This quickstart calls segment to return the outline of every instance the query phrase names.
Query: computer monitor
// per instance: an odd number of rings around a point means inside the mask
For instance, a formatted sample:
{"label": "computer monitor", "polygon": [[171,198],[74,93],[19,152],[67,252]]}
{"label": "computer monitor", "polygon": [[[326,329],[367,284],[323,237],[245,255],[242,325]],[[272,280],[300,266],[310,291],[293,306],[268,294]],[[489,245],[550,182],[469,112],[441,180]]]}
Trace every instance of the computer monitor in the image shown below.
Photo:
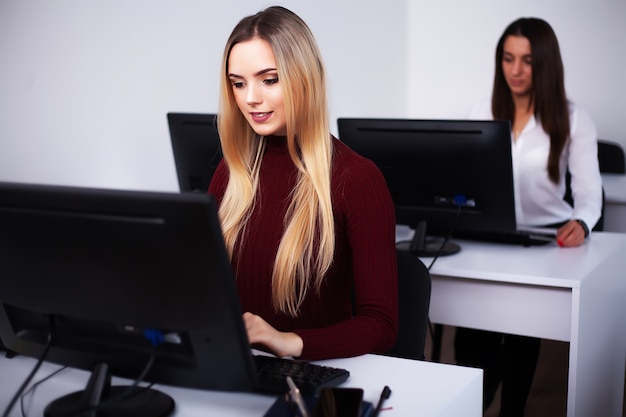
{"label": "computer monitor", "polygon": [[425,120],[358,118],[339,118],[338,122],[339,138],[358,153],[372,160],[381,170],[385,178],[395,206],[397,223],[416,229],[413,241],[399,243],[400,247],[420,255],[428,256],[452,254],[459,250],[459,246],[450,239],[442,249],[443,242],[438,237],[447,237],[464,232],[483,232],[512,231],[516,230],[510,131],[509,121],[477,120]]}
{"label": "computer monitor", "polygon": [[[243,321],[230,262],[225,249],[214,199],[208,194],[125,191],[24,184],[0,183],[0,337],[8,350],[35,358],[42,356],[50,339],[45,361],[87,370],[108,370],[108,375],[137,379],[154,353],[154,362],[144,379],[149,382],[211,390],[254,391],[257,377]],[[75,409],[76,395],[72,394],[49,405],[45,416],[66,415],[66,410]],[[173,401],[164,394],[149,401],[152,407],[161,407],[160,411],[144,409],[134,415],[168,415],[162,410],[173,407]],[[115,409],[121,416],[126,403],[122,400]],[[126,386],[115,390],[118,395]]]}
{"label": "computer monitor", "polygon": [[220,141],[217,129],[216,114],[172,113],[168,113],[167,115],[174,158],[180,191],[185,192],[195,192],[206,193],[212,176],[222,157]]}

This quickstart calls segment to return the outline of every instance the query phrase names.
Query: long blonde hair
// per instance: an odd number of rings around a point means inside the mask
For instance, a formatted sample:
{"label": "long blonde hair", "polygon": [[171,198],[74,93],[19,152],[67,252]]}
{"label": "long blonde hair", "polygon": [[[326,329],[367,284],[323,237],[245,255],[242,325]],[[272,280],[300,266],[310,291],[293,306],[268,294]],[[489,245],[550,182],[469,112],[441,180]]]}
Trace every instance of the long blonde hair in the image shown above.
{"label": "long blonde hair", "polygon": [[271,7],[254,15],[242,19],[234,29],[225,46],[222,67],[220,105],[218,116],[218,126],[224,158],[229,170],[229,180],[220,208],[220,215],[225,241],[231,257],[239,239],[245,239],[246,224],[254,207],[265,140],[253,131],[236,104],[228,74],[228,59],[234,45],[255,38],[263,39],[270,45],[275,57],[285,105],[288,153],[298,170],[298,177],[284,221],[285,227],[275,260],[272,279],[273,302],[276,310],[296,316],[308,291],[312,288],[318,291],[332,262],[335,244],[334,222],[331,197],[331,171],[333,147],[328,118],[325,71],[317,44],[308,26],[294,13],[282,7]]}

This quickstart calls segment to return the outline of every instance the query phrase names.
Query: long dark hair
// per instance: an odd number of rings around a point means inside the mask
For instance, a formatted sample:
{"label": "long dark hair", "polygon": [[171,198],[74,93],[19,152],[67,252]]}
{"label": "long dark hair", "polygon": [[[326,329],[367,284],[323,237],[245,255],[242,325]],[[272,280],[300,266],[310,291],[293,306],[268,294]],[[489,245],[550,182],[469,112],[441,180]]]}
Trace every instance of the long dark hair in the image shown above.
{"label": "long dark hair", "polygon": [[509,25],[500,38],[497,45],[495,59],[495,73],[492,98],[492,112],[495,119],[502,119],[514,122],[515,110],[511,92],[504,76],[502,68],[503,46],[508,36],[521,36],[528,39],[531,46],[532,68],[532,87],[530,103],[534,103],[534,116],[541,121],[543,128],[550,137],[550,150],[547,165],[548,174],[553,183],[558,183],[560,175],[559,160],[569,136],[570,132],[570,125],[568,104],[564,84],[564,70],[557,38],[551,26],[544,20],[537,18],[520,18]]}

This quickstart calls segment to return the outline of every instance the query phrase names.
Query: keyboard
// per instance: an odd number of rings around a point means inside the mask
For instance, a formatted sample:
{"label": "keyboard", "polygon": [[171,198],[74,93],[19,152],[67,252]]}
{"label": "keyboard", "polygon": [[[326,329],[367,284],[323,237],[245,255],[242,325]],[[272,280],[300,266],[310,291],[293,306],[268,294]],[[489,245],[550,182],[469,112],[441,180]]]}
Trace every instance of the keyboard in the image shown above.
{"label": "keyboard", "polygon": [[463,232],[455,233],[454,237],[462,239],[472,240],[497,243],[511,244],[525,246],[534,246],[545,245],[551,242],[555,242],[555,233],[524,230],[514,230],[516,231],[504,232]]}
{"label": "keyboard", "polygon": [[286,381],[286,376],[290,376],[303,395],[317,395],[321,388],[337,386],[347,380],[350,372],[344,369],[331,367],[298,360],[287,359],[261,355],[255,355],[253,356],[259,378],[259,391],[264,393],[273,394],[283,394],[290,391]]}

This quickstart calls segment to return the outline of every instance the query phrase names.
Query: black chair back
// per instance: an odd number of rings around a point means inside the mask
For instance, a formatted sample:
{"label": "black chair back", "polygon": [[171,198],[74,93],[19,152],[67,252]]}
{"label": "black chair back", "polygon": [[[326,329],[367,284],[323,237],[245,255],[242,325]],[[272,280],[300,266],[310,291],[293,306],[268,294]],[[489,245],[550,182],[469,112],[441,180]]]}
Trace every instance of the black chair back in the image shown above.
{"label": "black chair back", "polygon": [[387,355],[405,358],[423,360],[425,359],[425,347],[429,318],[429,312],[431,292],[431,278],[427,268],[420,259],[406,251],[397,250],[399,301],[399,329],[396,343]]}
{"label": "black chair back", "polygon": [[626,170],[625,153],[620,144],[614,142],[598,139],[598,158],[601,173],[608,173],[625,174]]}

